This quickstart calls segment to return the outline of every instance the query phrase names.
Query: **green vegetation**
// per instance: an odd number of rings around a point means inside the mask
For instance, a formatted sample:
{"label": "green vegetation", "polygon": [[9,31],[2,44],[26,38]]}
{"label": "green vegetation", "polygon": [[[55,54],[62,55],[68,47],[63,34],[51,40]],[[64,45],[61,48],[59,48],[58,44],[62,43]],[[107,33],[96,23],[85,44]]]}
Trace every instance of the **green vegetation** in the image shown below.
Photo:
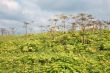
{"label": "green vegetation", "polygon": [[[54,34],[54,38],[53,40],[53,36],[51,36],[50,32],[38,34],[17,36],[0,36],[0,73],[110,73],[110,31],[108,30],[99,30],[92,32],[94,31],[89,30],[85,30],[84,33],[80,31],[69,31],[64,33],[62,32],[55,32]],[[85,38],[83,39],[83,34]],[[82,39],[84,42],[83,44]]]}

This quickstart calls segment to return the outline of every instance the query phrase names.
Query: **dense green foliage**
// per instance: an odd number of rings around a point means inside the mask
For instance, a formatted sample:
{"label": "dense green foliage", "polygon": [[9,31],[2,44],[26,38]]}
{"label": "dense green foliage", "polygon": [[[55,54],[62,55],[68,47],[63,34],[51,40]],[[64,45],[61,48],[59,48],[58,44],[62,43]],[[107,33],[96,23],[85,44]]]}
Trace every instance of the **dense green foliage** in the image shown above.
{"label": "dense green foliage", "polygon": [[[75,32],[74,31],[70,32],[65,32],[65,34],[61,32],[54,33],[54,35],[50,34],[52,33],[43,33],[34,35],[10,36],[0,36],[0,73],[110,73],[110,31],[108,30],[98,30],[94,32],[90,31],[84,31],[87,33],[83,34],[79,31]],[[82,35],[85,35],[85,39],[84,39],[86,43],[82,43]],[[54,36],[54,39],[53,37]]]}

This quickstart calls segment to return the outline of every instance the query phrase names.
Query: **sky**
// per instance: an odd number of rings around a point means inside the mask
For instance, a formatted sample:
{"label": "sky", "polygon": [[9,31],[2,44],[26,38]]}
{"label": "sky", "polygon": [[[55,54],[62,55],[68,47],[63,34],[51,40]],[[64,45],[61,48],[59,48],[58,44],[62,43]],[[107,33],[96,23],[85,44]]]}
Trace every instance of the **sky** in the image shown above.
{"label": "sky", "polygon": [[[20,34],[25,32],[23,26],[25,21],[26,22],[32,23],[30,27],[31,28],[33,29],[32,32],[40,32],[40,30],[39,26],[43,25],[44,26],[48,26],[46,25],[50,24],[48,20],[56,14],[62,13],[69,14],[77,14],[83,12],[91,14],[98,19],[103,20],[110,20],[110,0],[0,0],[0,28],[14,28],[16,29],[16,33]],[[33,21],[35,22],[32,22]]]}

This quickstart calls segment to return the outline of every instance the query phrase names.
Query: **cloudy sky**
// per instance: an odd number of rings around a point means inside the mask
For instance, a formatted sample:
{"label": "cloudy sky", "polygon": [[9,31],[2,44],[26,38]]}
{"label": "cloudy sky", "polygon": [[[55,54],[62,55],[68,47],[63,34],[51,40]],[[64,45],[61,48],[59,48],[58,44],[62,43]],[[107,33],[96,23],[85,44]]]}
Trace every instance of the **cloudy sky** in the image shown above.
{"label": "cloudy sky", "polygon": [[30,24],[33,20],[34,21],[32,25],[33,31],[34,32],[38,32],[40,30],[38,26],[42,25],[46,25],[49,24],[48,19],[52,17],[55,14],[59,13],[72,14],[76,14],[82,12],[84,12],[89,13],[93,15],[97,18],[103,20],[110,20],[110,0],[0,0],[0,28],[14,28],[12,27],[16,28],[17,33],[23,33],[24,31],[23,26],[23,22],[26,21],[30,22]]}

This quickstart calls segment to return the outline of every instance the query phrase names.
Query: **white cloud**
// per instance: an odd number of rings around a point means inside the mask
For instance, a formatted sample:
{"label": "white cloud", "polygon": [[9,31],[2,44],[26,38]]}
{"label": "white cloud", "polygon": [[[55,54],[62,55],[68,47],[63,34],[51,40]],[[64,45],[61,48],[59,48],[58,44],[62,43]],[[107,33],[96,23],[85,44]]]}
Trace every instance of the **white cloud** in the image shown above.
{"label": "white cloud", "polygon": [[0,9],[3,9],[1,11],[9,13],[8,12],[12,13],[10,12],[16,11],[20,8],[19,4],[14,0],[0,0]]}

